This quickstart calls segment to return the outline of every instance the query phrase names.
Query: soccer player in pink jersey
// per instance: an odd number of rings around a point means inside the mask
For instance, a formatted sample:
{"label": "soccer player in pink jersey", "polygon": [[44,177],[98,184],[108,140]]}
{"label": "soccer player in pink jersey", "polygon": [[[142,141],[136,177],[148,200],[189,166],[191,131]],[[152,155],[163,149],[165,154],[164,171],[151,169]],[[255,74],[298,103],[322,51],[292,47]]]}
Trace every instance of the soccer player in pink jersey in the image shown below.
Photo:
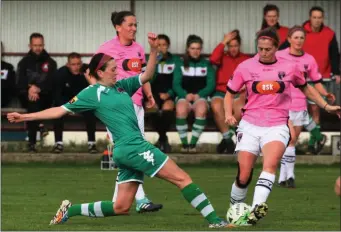
{"label": "soccer player in pink jersey", "polygon": [[[309,117],[307,107],[307,99],[300,89],[296,88],[292,85],[290,86],[291,92],[292,103],[290,107],[289,114],[290,120],[294,127],[295,136],[290,141],[289,145],[286,150],[281,161],[280,175],[278,181],[281,187],[295,188],[295,180],[294,169],[296,153],[295,150],[295,145],[303,127],[309,125]],[[322,77],[318,70],[318,66],[313,56],[307,53],[302,50],[306,35],[304,28],[300,26],[295,26],[290,29],[288,35],[288,42],[290,43],[290,47],[284,50],[279,51],[276,53],[276,57],[285,59],[289,61],[292,61],[299,65],[299,69],[304,75],[306,79],[314,83],[315,89],[323,96],[335,100],[335,96],[332,94],[327,92],[322,83]],[[317,136],[319,133],[312,129],[311,133]]]}
{"label": "soccer player in pink jersey", "polygon": [[232,113],[232,103],[235,95],[245,84],[247,93],[247,102],[243,109],[243,114],[237,130],[237,142],[235,151],[238,155],[238,174],[232,186],[230,202],[232,205],[236,203],[245,201],[249,184],[252,178],[253,167],[261,151],[263,155],[263,169],[256,183],[251,211],[247,212],[238,222],[230,225],[231,227],[238,226],[248,226],[256,224],[258,220],[264,217],[267,213],[268,207],[266,202],[275,180],[275,175],[277,166],[284,153],[290,139],[290,134],[288,126],[289,110],[291,103],[291,96],[290,85],[301,88],[303,92],[307,97],[315,102],[322,108],[331,113],[336,113],[340,115],[340,106],[332,106],[325,102],[315,89],[307,84],[303,74],[296,63],[282,59],[277,60],[275,54],[278,48],[279,43],[279,39],[276,32],[270,27],[259,32],[257,36],[257,45],[259,57],[255,57],[242,62],[237,68],[227,85],[227,92],[225,96],[225,116],[226,122],[230,125],[235,125],[237,122]]}
{"label": "soccer player in pink jersey", "polygon": [[[127,11],[123,11],[119,12],[113,12],[111,18],[112,23],[117,33],[117,36],[101,45],[96,53],[104,53],[114,58],[117,65],[118,75],[118,80],[127,78],[138,74],[142,72],[146,64],[145,53],[143,47],[135,41],[135,37],[137,30],[137,23],[135,15],[131,12]],[[151,90],[150,83],[146,83],[139,89],[137,91],[132,97],[139,127],[142,134],[144,137],[144,117],[143,98],[142,87],[147,98],[146,107],[152,107],[155,103]],[[162,204],[155,204],[146,197],[142,184],[140,184],[135,198],[137,203],[136,206],[136,211],[140,213],[156,211],[162,209]],[[117,195],[118,183],[116,178],[115,188],[113,198],[113,202],[116,202]],[[112,137],[108,130],[109,137]]]}

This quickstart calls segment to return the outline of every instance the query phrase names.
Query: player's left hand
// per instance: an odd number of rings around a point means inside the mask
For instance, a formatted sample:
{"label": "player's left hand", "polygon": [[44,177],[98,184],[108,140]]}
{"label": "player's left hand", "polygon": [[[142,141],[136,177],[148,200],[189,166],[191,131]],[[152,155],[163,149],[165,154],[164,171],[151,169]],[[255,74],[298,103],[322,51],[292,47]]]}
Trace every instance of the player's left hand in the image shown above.
{"label": "player's left hand", "polygon": [[335,106],[331,105],[326,105],[325,110],[329,113],[336,114],[340,119],[341,115],[341,107],[336,105]]}
{"label": "player's left hand", "polygon": [[14,123],[23,122],[24,120],[22,114],[15,112],[11,113],[9,113],[7,114],[7,118],[10,123]]}
{"label": "player's left hand", "polygon": [[159,42],[157,38],[157,35],[154,33],[148,33],[148,42],[152,50],[158,51]]}
{"label": "player's left hand", "polygon": [[154,107],[155,103],[155,101],[152,95],[150,96],[148,96],[147,99],[146,106],[147,108],[151,108]]}
{"label": "player's left hand", "polygon": [[336,98],[334,94],[330,93],[329,92],[326,96],[326,97],[331,104],[333,104],[335,102]]}

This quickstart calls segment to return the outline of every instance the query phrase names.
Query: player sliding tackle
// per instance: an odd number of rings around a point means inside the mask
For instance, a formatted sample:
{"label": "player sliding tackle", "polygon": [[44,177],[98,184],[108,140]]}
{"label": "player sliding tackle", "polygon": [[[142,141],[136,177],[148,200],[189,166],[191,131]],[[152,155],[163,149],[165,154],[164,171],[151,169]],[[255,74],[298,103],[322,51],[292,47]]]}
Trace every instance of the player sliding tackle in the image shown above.
{"label": "player sliding tackle", "polygon": [[97,79],[97,83],[88,87],[82,91],[68,103],[60,107],[56,107],[35,113],[28,114],[10,113],[6,116],[10,122],[15,123],[26,121],[60,118],[69,112],[75,113],[92,110],[95,114],[106,126],[111,133],[115,142],[114,155],[113,159],[120,169],[118,192],[117,200],[114,203],[110,201],[102,201],[91,203],[72,205],[68,200],[64,200],[59,208],[55,217],[51,220],[50,224],[60,224],[75,216],[81,215],[91,217],[101,217],[114,216],[128,214],[136,193],[139,184],[143,182],[144,173],[150,177],[156,176],[169,182],[177,186],[181,191],[184,197],[192,206],[198,210],[209,223],[209,228],[215,228],[226,227],[227,223],[218,217],[213,207],[206,196],[192,180],[189,175],[177,166],[175,162],[170,159],[165,154],[148,142],[144,140],[139,129],[138,124],[131,97],[140,86],[149,81],[152,77],[154,73],[156,65],[156,59],[158,48],[158,42],[155,34],[149,33],[148,40],[151,49],[150,56],[145,72],[140,75],[118,81],[116,81],[117,75],[116,64],[115,60],[111,57],[102,53],[96,54],[91,60],[89,65],[90,75]]}

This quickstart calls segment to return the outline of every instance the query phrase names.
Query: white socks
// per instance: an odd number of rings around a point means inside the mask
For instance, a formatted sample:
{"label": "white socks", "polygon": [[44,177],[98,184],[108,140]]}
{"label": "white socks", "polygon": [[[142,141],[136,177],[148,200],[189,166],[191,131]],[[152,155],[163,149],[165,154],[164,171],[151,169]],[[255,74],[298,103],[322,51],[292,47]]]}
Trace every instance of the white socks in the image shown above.
{"label": "white socks", "polygon": [[267,173],[269,172],[262,171],[260,176],[256,184],[253,201],[252,205],[252,209],[256,206],[254,205],[260,204],[266,202],[267,199],[272,189],[275,179],[275,174]]}
{"label": "white socks", "polygon": [[295,178],[294,174],[294,170],[295,162],[296,158],[295,147],[287,147],[287,148],[284,155],[286,158],[286,163],[287,179],[293,178],[293,179]]}
{"label": "white socks", "polygon": [[235,182],[234,182],[232,186],[230,200],[230,207],[236,203],[243,202],[245,201],[248,189],[247,187],[245,188],[241,188],[237,186]]}

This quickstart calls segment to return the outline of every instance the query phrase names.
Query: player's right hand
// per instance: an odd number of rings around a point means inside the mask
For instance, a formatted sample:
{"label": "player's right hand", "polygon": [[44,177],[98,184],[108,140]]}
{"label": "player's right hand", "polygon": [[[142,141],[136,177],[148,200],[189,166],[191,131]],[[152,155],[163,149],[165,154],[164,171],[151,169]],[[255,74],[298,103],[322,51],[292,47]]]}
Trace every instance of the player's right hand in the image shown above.
{"label": "player's right hand", "polygon": [[15,112],[11,113],[9,113],[7,114],[7,118],[10,123],[16,123],[24,121],[22,115],[22,114]]}
{"label": "player's right hand", "polygon": [[233,115],[225,115],[225,123],[227,123],[229,125],[233,126],[237,124],[237,121]]}
{"label": "player's right hand", "polygon": [[151,48],[152,49],[158,51],[159,42],[157,38],[157,35],[154,33],[148,33],[148,42]]}

